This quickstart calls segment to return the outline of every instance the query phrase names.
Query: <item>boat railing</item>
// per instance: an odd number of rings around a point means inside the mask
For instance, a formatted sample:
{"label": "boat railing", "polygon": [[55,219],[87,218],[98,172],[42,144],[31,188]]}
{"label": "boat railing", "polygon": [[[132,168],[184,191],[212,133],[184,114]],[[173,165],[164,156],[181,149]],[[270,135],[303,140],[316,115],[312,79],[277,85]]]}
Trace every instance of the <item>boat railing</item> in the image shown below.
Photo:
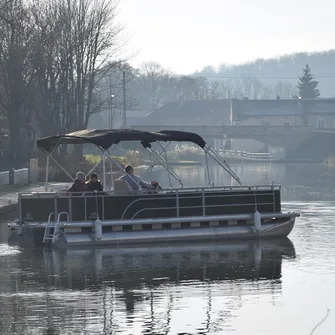
{"label": "boat railing", "polygon": [[[154,211],[174,210],[176,214],[176,217],[180,217],[180,210],[185,209],[199,208],[199,205],[192,205],[184,206],[179,203],[183,200],[190,199],[198,200],[200,196],[196,195],[179,197],[179,193],[177,191],[176,196],[161,197],[160,200],[164,201],[169,200],[175,200],[176,202],[175,206],[163,207],[153,207],[143,208],[136,211],[131,217],[131,219],[135,219],[140,213]],[[202,215],[205,216],[207,215],[206,210],[210,208],[227,207],[238,207],[246,204],[237,200],[232,204],[226,204],[223,202],[219,204],[208,204],[208,200],[216,198],[223,198],[223,194],[215,194],[205,193],[203,190],[201,193],[201,203]],[[127,218],[127,212],[131,212],[130,210],[135,204],[150,200],[154,200],[157,198],[153,197],[150,198],[146,197],[136,199],[129,204],[124,211],[122,215],[121,219]],[[273,210],[275,207],[275,198],[273,192],[273,196],[271,201],[262,202],[258,202],[255,199],[254,205],[257,206],[269,205],[273,206]],[[229,194],[229,198],[241,198],[250,195],[245,193],[237,193],[233,194]],[[268,196],[268,193],[257,193],[257,197],[262,196]]]}
{"label": "boat railing", "polygon": [[[160,191],[158,191],[154,194],[170,193],[193,192],[209,192],[226,191],[259,190],[281,190],[281,184],[268,184],[266,185],[229,185],[215,186],[211,187],[207,186],[193,187],[179,187],[165,188]],[[60,190],[55,192],[33,192],[23,191],[18,193],[20,197],[54,197],[56,193],[57,195],[78,196],[75,191],[70,193],[65,190]],[[98,196],[109,196],[113,195],[120,196],[130,196],[134,194],[118,194],[113,190],[109,190],[102,193],[97,193]],[[85,193],[81,192],[77,192],[84,195],[89,196],[93,193],[91,192],[87,192]],[[147,194],[144,189],[142,194]],[[147,193],[152,193],[152,190]],[[93,196],[96,197],[96,195]]]}
{"label": "boat railing", "polygon": [[[255,206],[267,206],[272,212],[276,212],[276,197],[275,193],[280,189],[280,185],[260,185],[258,186],[230,186],[211,188],[182,188],[170,189],[154,194],[141,194],[117,195],[114,193],[89,193],[78,196],[78,194],[56,193],[23,193],[19,195],[19,205],[21,208],[21,202],[27,199],[53,199],[54,203],[54,211],[57,213],[58,201],[68,200],[68,206],[70,221],[72,221],[72,216],[73,202],[77,199],[83,199],[83,209],[85,221],[91,218],[87,215],[88,202],[94,200],[97,207],[99,203],[101,213],[100,218],[105,221],[107,218],[105,207],[110,205],[104,200],[119,197],[133,197],[120,214],[119,220],[134,219],[143,217],[143,213],[148,213],[156,210],[155,217],[160,217],[160,213],[167,210],[171,211],[172,215],[178,217],[183,216],[181,211],[189,210],[193,208],[198,210],[201,216],[211,215],[215,208],[224,207]],[[235,201],[225,201],[225,199],[231,199],[232,197]],[[156,206],[152,205],[156,200]],[[153,217],[150,213],[147,217]],[[223,199],[219,202],[217,199]],[[227,191],[226,195],[223,191]],[[233,192],[238,190],[240,192]]]}

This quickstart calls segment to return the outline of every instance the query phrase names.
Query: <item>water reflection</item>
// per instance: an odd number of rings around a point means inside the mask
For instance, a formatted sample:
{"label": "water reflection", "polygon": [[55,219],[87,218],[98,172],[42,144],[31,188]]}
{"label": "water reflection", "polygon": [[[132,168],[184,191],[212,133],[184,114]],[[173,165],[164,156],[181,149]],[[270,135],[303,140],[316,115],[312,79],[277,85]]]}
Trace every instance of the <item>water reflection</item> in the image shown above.
{"label": "water reflection", "polygon": [[143,248],[96,249],[56,251],[36,249],[7,257],[8,267],[7,271],[1,273],[1,282],[5,282],[0,295],[1,305],[0,309],[1,329],[3,333],[22,334],[28,329],[35,334],[58,334],[72,330],[84,334],[111,334],[118,328],[118,333],[131,334],[177,333],[196,330],[199,334],[231,328],[231,319],[242,306],[245,297],[256,295],[269,295],[273,301],[281,293],[282,258],[295,258],[295,248],[289,239],[276,240],[253,242],[238,242],[218,245],[210,244],[199,244]]}
{"label": "water reflection", "polygon": [[[286,200],[319,201],[320,200],[333,200],[335,197],[335,169],[328,167],[323,164],[309,163],[274,163],[257,163],[246,162],[239,164],[230,165],[240,178],[243,185],[266,185],[272,182],[282,185],[282,198]],[[174,169],[183,182],[185,186],[208,186],[208,179],[206,169],[204,165],[197,166],[183,167],[175,167]],[[236,182],[220,167],[215,165],[210,167],[210,177],[215,185],[236,185]],[[162,168],[156,168],[152,175],[145,173],[143,178],[156,179],[165,187],[169,186],[169,181],[166,171]],[[179,185],[176,181],[172,179],[172,185],[177,188]]]}
{"label": "water reflection", "polygon": [[[290,165],[286,164],[245,164],[237,169],[244,183],[254,184],[267,180],[283,183],[284,187],[302,185],[304,192],[292,194],[293,203],[283,192],[283,211],[297,211],[302,214],[290,236],[296,247],[288,239],[274,241],[248,242],[221,245],[205,244],[189,246],[121,249],[114,250],[104,249],[68,250],[64,252],[45,250],[19,250],[0,243],[0,334],[182,334],[221,334],[229,331],[234,334],[309,334],[314,327],[324,316],[326,310],[334,305],[335,248],[333,243],[335,236],[334,221],[335,217],[334,202],[307,202],[302,200],[316,198],[306,198],[312,187],[319,190],[321,199],[326,200],[325,187],[334,188],[332,182],[327,181],[325,167],[311,164]],[[176,169],[187,185],[207,184],[204,167]],[[334,334],[335,320],[331,311],[330,316],[314,334]],[[216,183],[230,183],[228,177],[219,169],[213,167],[211,173]],[[3,224],[0,229],[0,241],[7,241],[7,228]],[[157,178],[166,176],[165,172],[157,170]],[[295,247],[298,251],[299,258],[295,254]]]}

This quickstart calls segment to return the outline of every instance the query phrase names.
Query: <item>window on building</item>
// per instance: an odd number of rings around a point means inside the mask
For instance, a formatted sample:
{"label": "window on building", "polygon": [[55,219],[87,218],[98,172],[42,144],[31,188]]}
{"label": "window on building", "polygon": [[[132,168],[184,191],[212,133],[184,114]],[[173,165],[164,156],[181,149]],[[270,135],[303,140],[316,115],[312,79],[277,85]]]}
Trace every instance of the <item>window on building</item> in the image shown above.
{"label": "window on building", "polygon": [[285,127],[289,127],[290,126],[290,122],[288,121],[284,121],[284,125]]}

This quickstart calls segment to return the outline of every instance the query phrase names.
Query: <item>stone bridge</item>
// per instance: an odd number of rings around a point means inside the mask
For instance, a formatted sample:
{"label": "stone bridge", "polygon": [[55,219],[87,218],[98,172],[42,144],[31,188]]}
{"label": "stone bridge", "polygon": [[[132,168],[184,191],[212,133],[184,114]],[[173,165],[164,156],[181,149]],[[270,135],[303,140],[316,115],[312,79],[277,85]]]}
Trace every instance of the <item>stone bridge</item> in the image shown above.
{"label": "stone bridge", "polygon": [[192,132],[196,133],[208,140],[209,139],[221,139],[225,138],[230,139],[253,139],[267,144],[287,147],[287,149],[292,149],[309,138],[315,136],[314,128],[309,127],[261,126],[214,126],[188,125],[190,126],[182,125],[166,125],[162,126],[156,125],[138,125],[130,127],[134,129],[150,131],[169,130],[178,130]]}

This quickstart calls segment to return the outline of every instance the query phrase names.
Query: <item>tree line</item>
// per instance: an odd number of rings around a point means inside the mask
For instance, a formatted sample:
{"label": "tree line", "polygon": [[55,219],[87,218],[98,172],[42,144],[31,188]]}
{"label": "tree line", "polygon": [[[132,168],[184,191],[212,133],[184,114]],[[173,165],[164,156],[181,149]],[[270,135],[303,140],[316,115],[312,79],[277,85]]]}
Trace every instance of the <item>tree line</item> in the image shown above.
{"label": "tree line", "polygon": [[297,83],[297,77],[301,75],[301,71],[307,63],[311,68],[317,79],[320,81],[319,86],[323,96],[335,96],[334,86],[335,78],[335,74],[332,70],[335,63],[335,49],[318,52],[300,52],[269,59],[259,59],[242,64],[236,65],[231,65],[223,64],[217,67],[210,66],[206,66],[196,74],[213,78],[236,77],[242,77],[247,74],[252,77],[261,78],[265,85],[275,86],[278,81],[290,82],[295,87]]}
{"label": "tree line", "polygon": [[118,0],[3,0],[0,6],[0,117],[6,120],[9,133],[9,149],[3,160],[13,166],[19,166],[33,155],[33,149],[36,138],[61,133],[66,133],[80,129],[85,129],[91,116],[98,112],[111,110],[111,104],[128,109],[153,111],[167,101],[178,101],[199,99],[250,98],[255,99],[290,98],[297,93],[296,85],[285,81],[279,81],[272,86],[253,76],[246,76],[221,80],[211,80],[200,74],[185,76],[177,76],[156,63],[148,62],[137,68],[132,67],[121,57],[125,41],[122,34],[122,27],[117,23]]}
{"label": "tree line", "polygon": [[7,0],[0,6],[0,115],[7,119],[9,134],[9,147],[7,160],[13,162],[14,166],[23,162],[30,156],[36,136],[44,136],[86,128],[90,116],[97,109],[96,101],[96,87],[103,76],[114,64],[122,44],[120,37],[122,30],[116,21],[117,1],[109,0]]}
{"label": "tree line", "polygon": [[130,96],[132,96],[134,105],[128,108],[133,107],[151,112],[158,108],[167,101],[202,100],[233,99],[290,99],[300,97],[306,99],[313,99],[321,95],[317,88],[319,83],[314,78],[311,72],[309,65],[305,65],[301,77],[297,77],[294,84],[288,81],[278,81],[272,85],[268,84],[256,77],[248,75],[234,78],[218,79],[214,79],[201,75],[178,76],[168,71],[158,64],[154,62],[148,62],[136,69],[129,69],[132,73],[132,79],[127,85]]}

